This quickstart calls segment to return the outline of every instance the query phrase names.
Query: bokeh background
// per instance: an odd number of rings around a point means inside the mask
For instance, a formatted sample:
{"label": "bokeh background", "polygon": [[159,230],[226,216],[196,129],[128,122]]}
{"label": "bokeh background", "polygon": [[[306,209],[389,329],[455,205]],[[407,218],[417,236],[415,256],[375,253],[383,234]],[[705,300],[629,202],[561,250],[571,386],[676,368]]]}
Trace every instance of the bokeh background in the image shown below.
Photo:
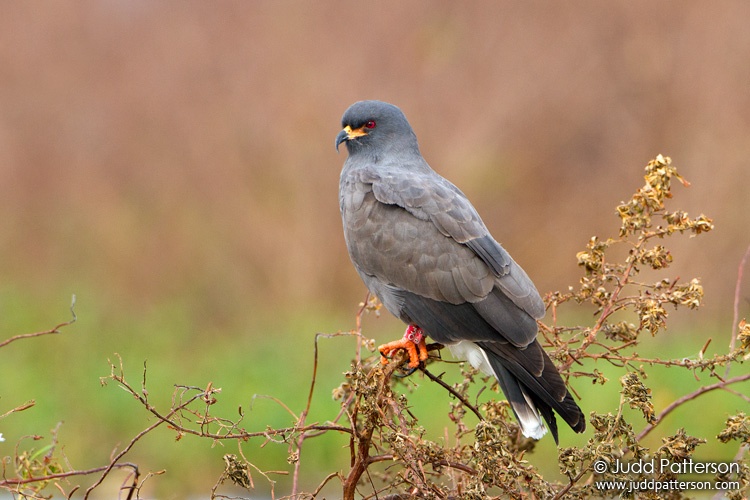
{"label": "bokeh background", "polygon": [[[469,194],[495,236],[525,268],[542,292],[565,289],[579,278],[575,257],[592,235],[615,235],[619,224],[613,208],[642,184],[642,167],[658,153],[669,155],[692,187],[675,186],[674,207],[713,217],[717,230],[707,235],[668,243],[676,258],[668,277],[701,278],[706,291],[705,308],[673,317],[669,331],[653,340],[652,349],[690,357],[712,336],[711,352],[727,349],[737,266],[749,243],[750,125],[750,6],[747,2],[619,1],[610,2],[298,1],[155,2],[143,0],[108,0],[85,2],[11,2],[0,6],[0,340],[67,321],[70,296],[76,293],[78,322],[61,335],[12,344],[0,351],[0,414],[31,398],[36,407],[0,420],[0,456],[9,456],[22,435],[45,435],[62,420],[58,436],[72,467],[87,468],[107,463],[112,450],[154,421],[123,391],[99,383],[119,352],[130,380],[139,385],[144,361],[148,362],[148,389],[155,402],[169,405],[174,383],[224,388],[216,411],[232,417],[240,406],[251,412],[245,422],[250,430],[290,423],[292,418],[270,400],[253,399],[253,394],[273,395],[298,412],[304,407],[311,370],[314,333],[351,329],[364,289],[349,262],[341,235],[337,201],[338,175],[346,153],[337,155],[332,144],[344,109],[355,100],[375,98],[398,104],[410,118],[428,162]],[[159,498],[205,497],[223,469],[222,455],[237,447],[175,437],[164,429],[138,443],[128,458],[148,470],[167,470],[141,492]],[[322,351],[325,368],[315,402],[317,419],[332,418],[338,405],[329,398],[353,352],[352,342],[333,340]],[[328,472],[347,469],[346,438],[308,443],[304,482],[312,487]],[[716,435],[727,413],[748,407],[744,400],[725,396],[698,405],[716,404],[717,422],[696,430],[695,407],[675,416],[668,426]],[[247,446],[246,455],[267,469],[288,470],[285,446]],[[586,411],[617,401],[617,384],[592,389],[582,380],[579,391],[601,391],[581,402]],[[367,317],[365,332],[383,341],[401,332],[394,319]],[[667,384],[672,372],[651,381],[662,408],[690,387]],[[554,443],[543,442],[529,459],[555,474]],[[447,410],[446,393],[438,392],[421,403]],[[741,314],[748,316],[747,279],[741,297]],[[288,478],[278,475],[277,494],[288,488]],[[734,452],[715,448],[704,459]],[[261,495],[269,488],[256,476]],[[562,433],[570,445],[580,438]]]}

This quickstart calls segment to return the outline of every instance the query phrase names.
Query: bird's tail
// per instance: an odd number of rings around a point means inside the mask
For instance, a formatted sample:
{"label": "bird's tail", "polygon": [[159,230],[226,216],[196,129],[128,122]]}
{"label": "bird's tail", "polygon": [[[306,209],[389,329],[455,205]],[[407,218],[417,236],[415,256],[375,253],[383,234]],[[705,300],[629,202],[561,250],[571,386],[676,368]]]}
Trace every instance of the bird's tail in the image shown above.
{"label": "bird's tail", "polygon": [[526,348],[532,357],[541,357],[542,362],[539,370],[531,370],[515,359],[508,359],[497,344],[478,344],[487,357],[490,366],[513,410],[520,424],[524,435],[538,440],[545,432],[542,419],[545,421],[557,444],[558,441],[558,431],[555,412],[577,433],[585,431],[585,416],[567,389],[563,380],[556,368],[539,343],[535,342]]}
{"label": "bird's tail", "polygon": [[[520,425],[523,436],[539,440],[548,432],[539,409],[533,398],[526,389],[502,364],[490,361],[493,372]],[[551,414],[551,422],[548,418],[548,424],[555,440],[557,443],[557,427],[554,414]],[[490,359],[492,359],[492,355],[489,355]]]}
{"label": "bird's tail", "polygon": [[[581,410],[572,398],[555,366],[538,343],[534,342],[523,350],[512,349],[506,350],[504,344],[463,341],[449,346],[455,357],[467,360],[475,367],[496,378],[520,425],[523,435],[535,439],[540,439],[547,432],[546,423],[557,444],[558,432],[555,414],[556,411],[575,432],[582,432],[585,428],[585,419]],[[523,363],[523,356],[536,360],[534,363]],[[535,369],[530,366],[539,367]]]}

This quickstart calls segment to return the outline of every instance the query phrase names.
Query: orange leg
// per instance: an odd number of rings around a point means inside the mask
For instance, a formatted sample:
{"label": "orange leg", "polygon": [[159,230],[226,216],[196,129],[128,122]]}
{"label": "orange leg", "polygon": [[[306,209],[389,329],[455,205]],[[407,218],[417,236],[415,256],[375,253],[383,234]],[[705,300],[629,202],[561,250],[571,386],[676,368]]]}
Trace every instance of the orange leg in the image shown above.
{"label": "orange leg", "polygon": [[415,325],[409,325],[406,330],[402,339],[379,346],[378,349],[382,356],[381,363],[388,364],[388,358],[393,351],[400,349],[406,349],[410,360],[408,364],[409,368],[415,368],[419,366],[420,362],[425,361],[428,357],[428,353],[424,335],[421,329]]}

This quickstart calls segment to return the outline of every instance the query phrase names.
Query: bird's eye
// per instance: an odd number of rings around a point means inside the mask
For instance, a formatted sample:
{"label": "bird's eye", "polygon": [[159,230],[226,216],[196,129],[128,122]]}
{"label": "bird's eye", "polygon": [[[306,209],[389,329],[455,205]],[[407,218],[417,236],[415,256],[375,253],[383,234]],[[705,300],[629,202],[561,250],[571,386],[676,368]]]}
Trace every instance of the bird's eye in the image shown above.
{"label": "bird's eye", "polygon": [[375,121],[371,120],[367,122],[366,121],[365,128],[369,129],[373,129],[377,126],[376,125]]}

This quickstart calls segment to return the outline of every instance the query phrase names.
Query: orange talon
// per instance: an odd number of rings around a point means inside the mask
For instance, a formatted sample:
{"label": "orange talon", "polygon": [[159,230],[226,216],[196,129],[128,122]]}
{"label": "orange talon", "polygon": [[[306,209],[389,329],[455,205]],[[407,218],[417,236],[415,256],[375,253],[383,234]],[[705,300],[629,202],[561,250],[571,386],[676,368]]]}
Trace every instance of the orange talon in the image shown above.
{"label": "orange talon", "polygon": [[387,365],[390,354],[394,351],[400,349],[406,349],[410,360],[408,364],[409,368],[416,368],[422,362],[428,358],[428,353],[424,335],[421,329],[415,325],[409,325],[406,330],[403,338],[377,347],[382,356],[381,362]]}

